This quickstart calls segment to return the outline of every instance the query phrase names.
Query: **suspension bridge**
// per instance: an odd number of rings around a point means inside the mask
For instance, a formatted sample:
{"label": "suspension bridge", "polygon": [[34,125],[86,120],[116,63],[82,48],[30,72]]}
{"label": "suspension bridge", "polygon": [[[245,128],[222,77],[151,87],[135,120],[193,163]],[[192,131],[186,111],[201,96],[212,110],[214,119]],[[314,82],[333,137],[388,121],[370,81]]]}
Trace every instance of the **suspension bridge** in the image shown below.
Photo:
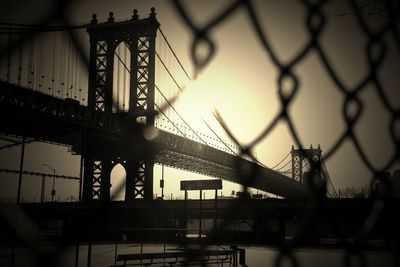
{"label": "suspension bridge", "polygon": [[[320,147],[307,149],[292,149],[284,159],[271,169],[250,156],[241,156],[241,152],[221,127],[217,129],[205,121],[201,132],[193,128],[181,112],[179,96],[191,79],[160,26],[153,8],[147,18],[140,18],[136,9],[131,19],[117,22],[111,12],[106,22],[99,22],[95,14],[89,24],[68,26],[62,25],[40,25],[9,23],[1,23],[0,94],[0,111],[2,140],[8,142],[2,149],[37,141],[69,146],[71,152],[82,156],[83,181],[82,201],[98,200],[110,201],[110,172],[115,165],[120,164],[126,169],[125,201],[140,198],[153,199],[153,165],[159,164],[241,184],[287,198],[306,198],[310,195],[304,176],[311,168],[310,163],[318,168],[320,179],[330,182],[329,175],[324,164]],[[334,195],[333,186],[328,186],[328,195]],[[21,137],[23,141],[17,141],[16,137]]]}
{"label": "suspension bridge", "polygon": [[[182,109],[181,97],[191,79],[163,31],[153,7],[148,17],[140,18],[136,9],[128,20],[116,21],[112,12],[106,21],[100,22],[95,14],[87,25],[42,25],[0,22],[0,151],[21,146],[20,170],[14,170],[1,165],[0,173],[19,175],[17,205],[0,203],[0,239],[11,251],[1,257],[9,257],[12,267],[20,246],[33,248],[40,264],[45,267],[58,258],[59,249],[48,252],[40,248],[52,246],[46,241],[60,241],[67,246],[75,244],[75,266],[79,265],[81,244],[87,241],[87,266],[91,266],[93,242],[111,241],[115,242],[115,267],[117,262],[151,260],[148,266],[163,258],[162,267],[169,258],[176,258],[175,262],[168,262],[171,267],[193,256],[193,252],[200,252],[200,256],[214,257],[222,265],[221,256],[232,257],[238,267],[237,249],[212,251],[201,248],[214,244],[255,244],[270,245],[294,243],[309,246],[349,246],[343,240],[357,241],[360,231],[370,231],[374,211],[387,220],[377,221],[366,245],[379,248],[388,246],[387,228],[394,233],[400,219],[391,212],[398,206],[397,200],[383,202],[372,199],[335,199],[336,194],[325,165],[320,146],[305,148],[292,148],[275,166],[267,167],[255,157],[246,155],[245,149],[234,143],[218,121],[213,123],[200,118],[203,124],[201,132],[193,126]],[[155,163],[233,182],[274,194],[283,198],[252,199],[245,197],[227,199],[219,198],[203,200],[172,200],[154,199],[153,171]],[[81,156],[80,177],[51,173],[27,171],[23,168],[25,144],[39,142],[67,146],[70,153]],[[79,196],[77,201],[44,201],[45,177],[53,179],[79,180]],[[41,203],[20,203],[21,181],[22,175],[42,177]],[[117,244],[120,240],[142,244],[164,242],[164,252],[117,255]],[[125,202],[110,201],[111,171],[119,163],[125,170]],[[183,252],[165,252],[165,243],[178,244],[184,248]],[[313,192],[320,184],[324,190]],[[317,193],[327,193],[331,200]],[[340,234],[333,226],[340,226]],[[318,196],[312,200],[308,199],[311,195]]]}

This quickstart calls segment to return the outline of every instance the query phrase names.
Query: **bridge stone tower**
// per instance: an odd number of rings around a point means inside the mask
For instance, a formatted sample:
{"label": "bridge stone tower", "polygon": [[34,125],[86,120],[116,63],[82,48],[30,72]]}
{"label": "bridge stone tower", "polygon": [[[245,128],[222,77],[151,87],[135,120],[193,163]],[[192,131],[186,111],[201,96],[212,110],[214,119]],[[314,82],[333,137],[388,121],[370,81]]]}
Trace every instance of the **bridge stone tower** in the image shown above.
{"label": "bridge stone tower", "polygon": [[321,155],[322,151],[319,144],[315,150],[311,145],[309,149],[305,149],[301,147],[295,150],[293,145],[291,152],[292,160],[292,179],[298,182],[304,183],[303,170],[303,166],[306,160],[310,163],[310,168],[314,168],[314,171],[318,172],[320,177],[321,173]]}
{"label": "bridge stone tower", "polygon": [[[160,25],[156,18],[155,8],[152,8],[148,18],[140,19],[136,8],[130,21],[114,22],[113,12],[105,23],[98,23],[96,15],[94,13],[91,23],[87,28],[90,39],[90,53],[88,99],[88,108],[93,111],[112,113],[114,101],[113,96],[113,74],[115,50],[120,43],[125,42],[131,53],[129,96],[129,108],[128,113],[131,118],[144,118],[146,125],[153,126],[156,113],[154,109],[155,79],[155,44],[156,32]],[[125,201],[137,198],[153,199],[153,170],[154,160],[143,157],[142,160],[126,158],[116,162],[115,158],[104,156],[98,157],[88,149],[83,153],[84,163],[83,202],[98,199],[107,202],[110,198],[110,177],[112,168],[119,163],[126,169],[126,182]]]}

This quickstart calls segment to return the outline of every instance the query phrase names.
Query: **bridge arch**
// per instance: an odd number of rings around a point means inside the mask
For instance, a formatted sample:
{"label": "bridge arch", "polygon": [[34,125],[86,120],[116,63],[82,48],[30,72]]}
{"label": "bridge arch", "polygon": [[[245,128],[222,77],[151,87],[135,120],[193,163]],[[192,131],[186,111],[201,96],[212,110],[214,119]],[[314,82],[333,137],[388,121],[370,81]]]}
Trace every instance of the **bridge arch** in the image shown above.
{"label": "bridge arch", "polygon": [[110,192],[110,200],[113,201],[121,201],[125,199],[125,190],[126,172],[125,168],[122,164],[118,163],[112,168],[110,175],[110,187],[111,185]]}

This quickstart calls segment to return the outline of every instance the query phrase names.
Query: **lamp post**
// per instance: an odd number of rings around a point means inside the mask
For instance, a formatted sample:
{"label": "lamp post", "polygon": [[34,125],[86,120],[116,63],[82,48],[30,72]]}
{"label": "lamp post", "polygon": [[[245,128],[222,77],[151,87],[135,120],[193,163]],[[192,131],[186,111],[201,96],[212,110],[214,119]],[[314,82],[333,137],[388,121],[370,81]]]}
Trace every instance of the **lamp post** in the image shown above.
{"label": "lamp post", "polygon": [[164,198],[164,164],[162,164],[162,180],[160,182],[161,187],[162,201]]}
{"label": "lamp post", "polygon": [[53,177],[52,189],[51,194],[52,198],[52,202],[54,202],[54,197],[56,192],[55,189],[55,176],[56,170],[52,167],[47,164],[43,163],[45,164],[42,164],[42,165],[47,167],[48,168],[53,171],[54,176]]}

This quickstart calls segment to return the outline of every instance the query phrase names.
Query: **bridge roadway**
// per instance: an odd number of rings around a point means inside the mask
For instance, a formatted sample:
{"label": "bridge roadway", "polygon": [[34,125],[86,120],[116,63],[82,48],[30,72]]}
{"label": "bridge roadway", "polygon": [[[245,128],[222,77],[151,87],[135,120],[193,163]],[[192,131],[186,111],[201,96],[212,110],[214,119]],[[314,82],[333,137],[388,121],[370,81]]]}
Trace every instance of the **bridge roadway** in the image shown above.
{"label": "bridge roadway", "polygon": [[[82,153],[82,147],[91,151],[100,157],[108,157],[111,153],[118,157],[123,158],[126,153],[144,154],[155,152],[155,163],[162,164],[176,168],[198,173],[208,176],[220,178],[236,183],[249,185],[253,188],[272,193],[285,198],[306,198],[309,194],[306,186],[270,169],[258,166],[257,177],[247,180],[252,174],[252,168],[254,164],[247,160],[217,149],[159,129],[155,131],[154,138],[145,139],[143,134],[143,126],[125,123],[130,119],[126,114],[108,114],[101,112],[89,111],[86,106],[79,105],[79,102],[69,99],[61,99],[2,81],[0,81],[0,132],[12,135],[34,138],[40,141],[66,145],[71,147],[74,152],[78,154]],[[126,125],[135,125],[133,129],[127,129]],[[237,166],[241,166],[239,172]]]}

